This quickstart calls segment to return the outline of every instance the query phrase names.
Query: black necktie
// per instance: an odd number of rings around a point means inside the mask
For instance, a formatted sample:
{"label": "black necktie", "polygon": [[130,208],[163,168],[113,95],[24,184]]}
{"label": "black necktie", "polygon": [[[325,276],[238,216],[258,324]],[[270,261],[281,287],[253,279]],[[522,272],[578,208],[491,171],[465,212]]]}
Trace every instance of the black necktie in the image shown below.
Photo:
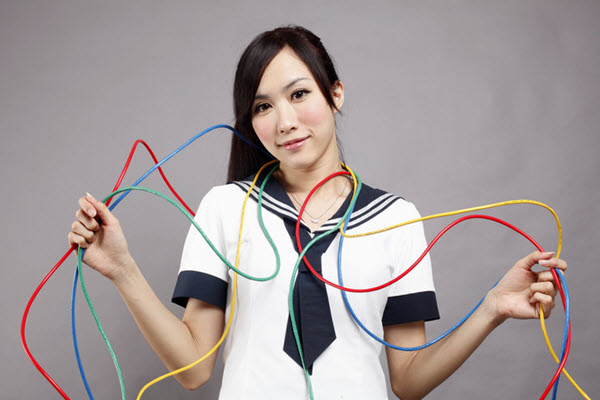
{"label": "black necktie", "polygon": [[[293,302],[295,319],[304,355],[305,364],[310,374],[312,374],[312,367],[315,360],[336,338],[328,299],[324,283],[317,279],[310,271],[302,260],[299,268],[293,291]],[[322,275],[321,258],[333,240],[336,234],[330,234],[317,242],[306,252],[306,257],[316,271]],[[291,323],[291,319],[289,316],[284,343],[284,350],[298,365],[302,366]],[[285,224],[295,249],[298,253],[295,237],[295,221],[285,219]],[[301,225],[300,232],[300,241],[304,248],[311,238],[305,227]]]}

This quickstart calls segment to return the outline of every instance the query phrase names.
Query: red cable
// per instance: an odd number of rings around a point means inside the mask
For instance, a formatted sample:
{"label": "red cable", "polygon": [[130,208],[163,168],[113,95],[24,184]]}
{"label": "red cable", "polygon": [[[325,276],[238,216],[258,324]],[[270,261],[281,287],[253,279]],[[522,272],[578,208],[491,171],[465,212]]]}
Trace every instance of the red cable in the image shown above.
{"label": "red cable", "polygon": [[[159,162],[155,155],[147,143],[139,138],[134,144],[131,150],[122,172],[113,189],[113,192],[119,188],[122,181],[131,162],[132,158],[137,146],[139,143],[143,144],[151,156],[155,164]],[[158,167],[158,170],[162,177],[165,183],[173,194],[186,209],[191,215],[195,215],[194,211],[188,206],[178,194],[172,186],[163,172],[161,167]],[[107,207],[113,199],[109,198],[106,203]]]}
{"label": "red cable", "polygon": [[[425,251],[410,268],[397,277],[379,286],[369,288],[359,289],[344,287],[334,283],[326,279],[316,271],[314,269],[306,257],[306,255],[303,256],[303,260],[310,271],[321,281],[337,289],[349,292],[362,293],[380,290],[395,283],[411,271],[422,259],[426,255]],[[317,189],[330,179],[340,175],[352,175],[346,171],[340,171],[330,175],[315,186],[309,193],[301,207],[296,224],[296,241],[300,254],[302,251],[302,246],[300,242],[299,235],[300,222],[306,206],[309,200]]]}
{"label": "red cable", "polygon": [[[552,379],[546,388],[539,400],[545,399],[554,384],[559,377],[564,368],[570,351],[571,341],[571,324],[569,319],[568,325],[568,329],[567,340],[565,346],[565,351],[562,359],[557,370],[554,374]],[[551,269],[554,278],[557,283],[557,285],[561,298],[563,305],[563,309],[566,309],[565,296],[563,289],[560,283],[560,279],[556,273],[555,269]]]}
{"label": "red cable", "polygon": [[[355,289],[342,287],[327,280],[317,273],[308,261],[304,255],[303,259],[310,271],[323,282],[339,289],[351,292],[366,292],[379,290],[396,282],[410,272],[422,259],[429,251],[435,242],[449,229],[456,224],[470,218],[484,218],[493,220],[517,231],[534,243],[539,250],[544,251],[529,235],[517,228],[503,221],[493,217],[475,215],[460,218],[440,232],[413,265],[396,278],[380,286],[366,289]],[[21,327],[21,341],[27,356],[40,372],[59,393],[65,399],[70,399],[67,395],[36,361],[27,346],[25,336],[25,326],[30,307],[41,289],[58,268],[76,247],[72,246],[45,277],[36,289],[28,302],[23,315]],[[333,177],[340,175],[351,175],[345,171],[340,171],[329,176],[313,188],[305,200],[299,214],[296,226],[296,235],[299,252],[303,252],[299,238],[299,229],[301,217],[309,199],[320,186]],[[560,375],[568,357],[571,340],[571,325],[569,320],[568,334],[564,356],[550,383],[547,387],[540,400],[545,398]],[[158,161],[150,147],[142,140],[137,140],[131,150],[129,156],[113,190],[114,191],[118,189],[128,169],[137,146],[140,142],[145,146],[156,164]],[[163,179],[173,194],[192,215],[195,214],[177,193],[170,183],[160,167],[158,169]],[[563,309],[565,306],[565,299],[563,290],[556,272],[552,269],[552,273],[563,301]],[[111,198],[107,200],[106,205],[110,205]]]}
{"label": "red cable", "polygon": [[[64,399],[69,400],[69,397],[41,366],[34,358],[27,345],[25,334],[25,327],[30,308],[35,299],[48,280],[69,256],[77,246],[72,246],[55,265],[44,278],[33,293],[27,304],[23,314],[20,333],[21,341],[25,352],[30,360],[38,370],[59,393]],[[137,140],[132,147],[127,160],[112,192],[118,189],[129,167],[138,144],[143,144],[150,154],[156,165],[158,161],[148,144],[142,140]],[[177,193],[171,185],[160,167],[158,169],[163,179],[173,194],[192,215],[196,215]],[[108,206],[112,198],[107,200],[106,205]]]}
{"label": "red cable", "polygon": [[[336,284],[326,279],[314,269],[304,254],[303,258],[304,262],[313,275],[323,282],[340,290],[362,293],[379,290],[388,286],[396,282],[405,276],[414,269],[431,249],[436,242],[451,228],[457,224],[466,220],[475,218],[491,220],[506,226],[511,229],[519,233],[531,242],[539,251],[544,252],[543,248],[530,236],[522,230],[503,220],[487,215],[469,215],[457,219],[448,225],[441,231],[436,236],[412,265],[397,277],[379,286],[365,289],[357,289],[347,288]],[[295,233],[299,254],[303,251],[299,234],[300,222],[306,206],[309,200],[317,189],[330,179],[339,175],[350,175],[350,173],[345,171],[342,171],[331,174],[320,182],[313,188],[304,201],[298,215]],[[558,368],[554,374],[552,379],[546,388],[540,400],[545,398],[560,375],[563,369],[569,355],[571,340],[571,325],[569,320],[568,325],[568,331],[564,354]],[[563,305],[563,309],[566,309],[565,295],[560,280],[554,268],[550,269],[561,297]]]}
{"label": "red cable", "polygon": [[58,268],[71,253],[74,249],[73,245],[65,254],[45,277],[34,292],[26,306],[21,323],[21,330],[20,332],[22,345],[28,357],[38,370],[59,393],[64,399],[70,399],[67,395],[49,375],[37,362],[29,350],[25,338],[25,326],[30,307],[39,292],[46,282],[54,273]]}

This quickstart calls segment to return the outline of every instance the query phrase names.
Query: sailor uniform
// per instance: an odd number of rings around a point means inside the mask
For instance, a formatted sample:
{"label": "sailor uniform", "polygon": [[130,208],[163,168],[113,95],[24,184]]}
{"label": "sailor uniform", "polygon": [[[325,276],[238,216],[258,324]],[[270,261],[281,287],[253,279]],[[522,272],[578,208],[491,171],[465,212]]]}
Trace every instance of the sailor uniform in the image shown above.
{"label": "sailor uniform", "polygon": [[[295,236],[295,227],[298,214],[286,192],[274,177],[264,187],[262,212],[264,223],[280,254],[281,270],[274,279],[262,282],[254,281],[238,276],[237,302],[233,322],[223,348],[225,367],[219,399],[308,399],[308,391],[291,330],[288,302],[292,273],[298,257]],[[379,358],[383,346],[359,328],[347,310],[339,291],[321,282],[301,263],[294,286],[294,309],[316,399],[387,399],[385,376]],[[359,238],[345,239],[342,251],[344,286],[354,288],[375,287],[396,277],[412,264],[426,247],[422,223],[416,223],[379,234]],[[427,255],[416,268],[399,281],[381,290],[367,293],[347,293],[351,305],[360,320],[377,336],[383,337],[383,326],[439,318],[429,257]],[[174,303],[185,306],[189,297],[202,300],[223,308],[227,319],[231,305],[233,272],[214,253],[193,225],[186,239],[173,299]],[[252,178],[215,187],[202,200],[195,219],[218,250],[233,264],[235,259],[243,200],[252,182]],[[370,231],[420,217],[412,204],[399,197],[363,184],[347,229],[348,234]],[[258,222],[257,202],[261,178],[254,188],[247,205],[238,268],[251,276],[266,277],[275,271],[275,256]],[[338,231],[318,241],[307,253],[308,262],[328,280],[338,284],[337,257],[340,235]],[[313,237],[330,229],[339,222],[350,203],[351,193],[334,216],[312,234],[303,222],[300,228],[301,243],[304,248]]]}

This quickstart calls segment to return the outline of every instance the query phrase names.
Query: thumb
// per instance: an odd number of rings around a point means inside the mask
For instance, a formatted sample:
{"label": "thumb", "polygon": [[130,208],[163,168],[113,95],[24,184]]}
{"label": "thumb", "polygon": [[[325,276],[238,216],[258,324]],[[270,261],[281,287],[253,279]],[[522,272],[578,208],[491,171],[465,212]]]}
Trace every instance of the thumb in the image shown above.
{"label": "thumb", "polygon": [[102,220],[106,224],[111,225],[109,224],[113,224],[118,221],[114,215],[113,215],[105,204],[97,199],[89,193],[86,192],[86,198],[92,205],[96,209],[98,218]]}
{"label": "thumb", "polygon": [[519,261],[518,264],[523,269],[529,270],[541,260],[546,260],[551,258],[554,254],[554,252],[544,252],[536,251],[531,253]]}

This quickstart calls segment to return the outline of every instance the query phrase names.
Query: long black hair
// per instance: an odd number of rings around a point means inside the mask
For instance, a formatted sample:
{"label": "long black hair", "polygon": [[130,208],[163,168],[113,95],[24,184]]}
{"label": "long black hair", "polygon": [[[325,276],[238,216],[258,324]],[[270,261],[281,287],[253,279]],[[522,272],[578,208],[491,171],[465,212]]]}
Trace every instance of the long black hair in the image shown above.
{"label": "long black hair", "polygon": [[[264,149],[252,126],[252,107],[255,95],[265,70],[273,58],[285,47],[290,47],[306,65],[312,74],[327,102],[333,109],[337,110],[331,91],[339,79],[330,56],[324,47],[319,37],[303,27],[297,26],[285,26],[261,33],[246,48],[238,63],[235,77],[233,94],[235,121],[235,129],[251,142]],[[230,154],[227,181],[233,181],[243,179],[256,172],[260,167],[271,159],[267,155],[247,144],[236,135],[232,135],[231,149]]]}

